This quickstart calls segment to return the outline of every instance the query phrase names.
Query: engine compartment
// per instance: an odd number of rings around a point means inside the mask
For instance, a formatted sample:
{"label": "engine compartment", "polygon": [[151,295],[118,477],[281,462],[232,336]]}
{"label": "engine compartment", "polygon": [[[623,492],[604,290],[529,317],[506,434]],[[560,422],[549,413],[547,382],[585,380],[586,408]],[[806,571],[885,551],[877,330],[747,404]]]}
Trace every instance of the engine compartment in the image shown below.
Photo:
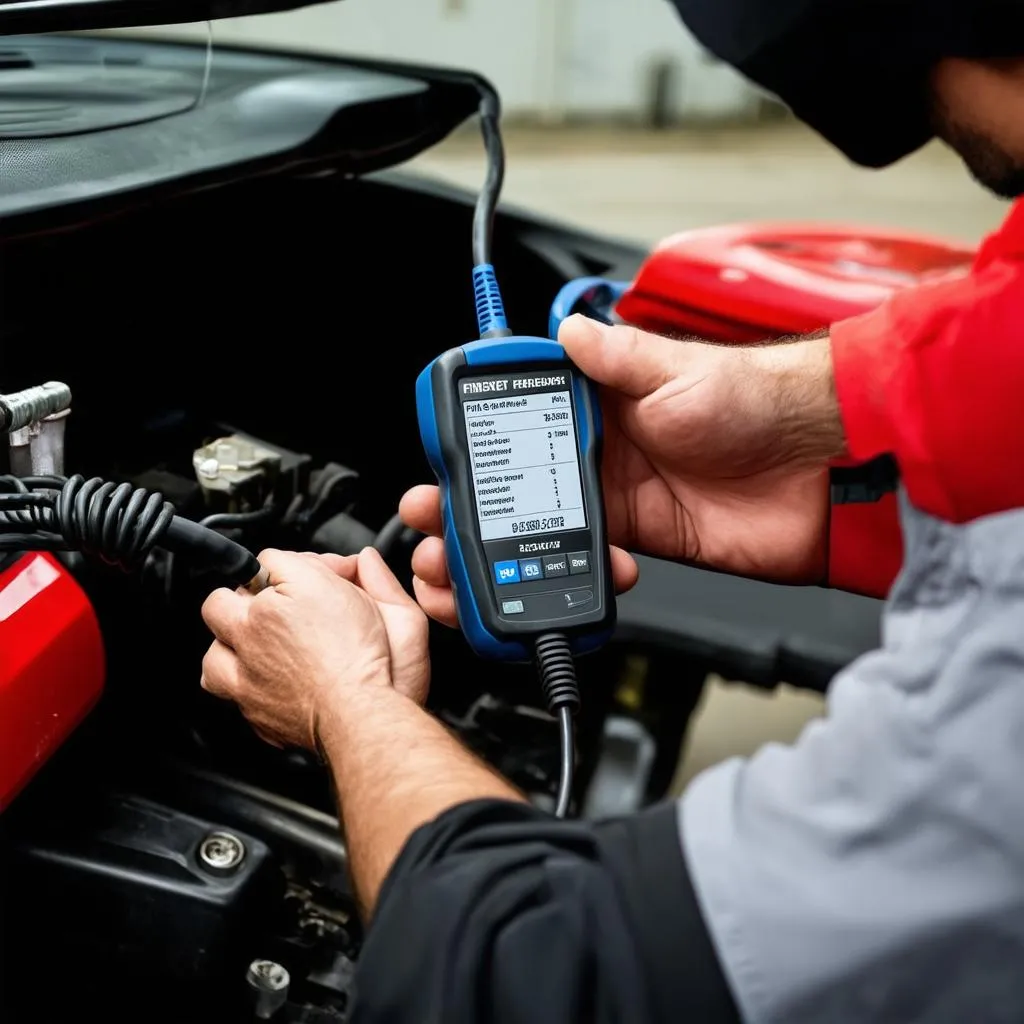
{"label": "engine compartment", "polygon": [[[312,176],[277,176],[137,207],[119,216],[5,242],[1,375],[10,390],[59,374],[75,395],[65,444],[68,470],[161,491],[189,519],[228,514],[223,530],[255,552],[266,546],[351,552],[375,541],[404,579],[414,538],[391,521],[401,493],[431,476],[418,444],[411,387],[419,369],[439,350],[471,337],[474,329],[466,252],[471,212],[467,198],[400,179],[351,179],[322,171]],[[286,968],[290,980],[280,1020],[343,1021],[360,932],[328,780],[314,757],[266,747],[235,711],[198,688],[199,665],[208,640],[198,609],[215,580],[157,551],[133,577],[78,555],[61,556],[98,615],[107,659],[106,690],[93,713],[0,818],[0,903],[3,907],[0,1006],[4,1020],[64,1020],[84,1006],[101,1005],[106,1018],[168,1020],[251,1020],[257,1002],[246,969],[259,958]],[[632,644],[580,664],[585,703],[579,726],[581,808],[600,761],[609,720],[620,720],[596,813],[656,797],[667,783],[706,668],[695,664],[689,688],[672,665],[674,698],[647,702],[659,720],[649,728],[631,711],[628,687],[664,688],[670,666]],[[529,666],[488,666],[484,687],[479,663],[458,634],[438,627],[432,638],[435,682],[430,707],[538,802],[550,801],[557,776],[557,736]],[[525,331],[544,333],[544,301],[563,279],[551,262],[524,244],[513,219],[505,218],[497,240],[510,313]],[[199,486],[204,444],[243,434],[262,469],[228,492]],[[368,431],[365,394],[382,380],[411,395]]]}

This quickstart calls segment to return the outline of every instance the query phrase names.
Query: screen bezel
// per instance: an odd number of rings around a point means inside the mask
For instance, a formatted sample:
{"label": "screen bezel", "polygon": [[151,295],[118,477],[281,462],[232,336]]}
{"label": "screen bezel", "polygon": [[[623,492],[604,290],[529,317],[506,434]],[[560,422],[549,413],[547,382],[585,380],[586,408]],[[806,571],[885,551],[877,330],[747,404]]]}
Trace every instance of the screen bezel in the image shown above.
{"label": "screen bezel", "polygon": [[[469,365],[462,349],[454,349],[437,358],[430,376],[438,441],[444,465],[440,475],[446,547],[455,543],[473,594],[455,594],[461,620],[464,602],[472,600],[481,625],[497,641],[514,641],[526,636],[555,630],[570,635],[613,627],[616,616],[608,552],[603,503],[600,488],[600,415],[595,392],[569,361],[516,360],[475,361]],[[479,528],[463,410],[458,390],[460,379],[486,376],[490,370],[496,374],[550,370],[556,366],[569,370],[576,422],[576,439],[589,526],[577,533],[588,537],[587,546],[593,554],[592,583],[595,599],[588,611],[543,620],[513,621],[500,613]]]}

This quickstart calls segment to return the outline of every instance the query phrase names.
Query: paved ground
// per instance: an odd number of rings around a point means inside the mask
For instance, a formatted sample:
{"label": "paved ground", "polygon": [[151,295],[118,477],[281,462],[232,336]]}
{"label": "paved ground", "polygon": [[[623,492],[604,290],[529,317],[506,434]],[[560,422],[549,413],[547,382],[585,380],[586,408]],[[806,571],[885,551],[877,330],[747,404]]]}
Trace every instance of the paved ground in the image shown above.
{"label": "paved ground", "polygon": [[[765,128],[712,131],[679,129],[662,134],[623,130],[513,130],[508,133],[509,163],[505,196],[515,203],[610,234],[651,242],[683,228],[749,219],[853,221],[898,226],[974,240],[999,221],[1003,207],[971,181],[951,154],[937,143],[884,173],[856,169],[800,126],[787,124]],[[476,132],[459,134],[415,163],[429,173],[475,188],[481,180],[483,159]]]}
{"label": "paved ground", "polygon": [[[988,196],[965,175],[957,159],[937,144],[885,172],[857,170],[800,126],[784,124],[754,129],[682,130],[656,134],[628,130],[580,129],[568,131],[521,129],[508,131],[509,166],[505,196],[512,202],[595,230],[650,243],[684,228],[751,219],[847,221],[901,227],[974,241],[993,228],[1004,215],[1005,206]],[[677,784],[681,785],[698,770],[731,754],[750,752],[767,740],[791,741],[809,718],[821,713],[822,703],[806,693],[784,690],[772,697],[739,685],[713,681],[686,746]],[[457,135],[416,162],[422,171],[475,189],[482,178],[483,160],[476,132]]]}

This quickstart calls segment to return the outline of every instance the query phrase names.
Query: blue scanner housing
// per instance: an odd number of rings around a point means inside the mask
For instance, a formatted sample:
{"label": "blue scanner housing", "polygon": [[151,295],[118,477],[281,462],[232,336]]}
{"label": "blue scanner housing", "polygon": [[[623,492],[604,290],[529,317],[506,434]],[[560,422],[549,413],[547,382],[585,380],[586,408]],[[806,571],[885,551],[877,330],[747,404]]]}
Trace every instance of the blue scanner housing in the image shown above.
{"label": "blue scanner housing", "polygon": [[[601,416],[596,387],[569,361],[560,343],[542,338],[513,336],[484,339],[448,350],[423,369],[416,382],[417,415],[423,448],[440,487],[443,537],[460,626],[473,651],[482,657],[510,661],[530,661],[534,639],[542,633],[564,632],[577,654],[594,650],[608,640],[615,623],[615,603],[600,482]],[[486,499],[477,495],[479,481],[489,485]]]}

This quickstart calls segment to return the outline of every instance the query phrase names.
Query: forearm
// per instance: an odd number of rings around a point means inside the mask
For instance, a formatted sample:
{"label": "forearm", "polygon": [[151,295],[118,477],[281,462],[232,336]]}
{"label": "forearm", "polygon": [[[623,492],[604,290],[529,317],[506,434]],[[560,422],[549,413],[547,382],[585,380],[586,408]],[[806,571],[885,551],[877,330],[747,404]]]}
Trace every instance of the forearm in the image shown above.
{"label": "forearm", "polygon": [[413,831],[455,806],[473,800],[489,798],[523,802],[524,797],[465,748],[431,715],[389,686],[365,684],[346,695],[345,703],[320,719],[320,740],[333,774],[348,845],[351,870],[356,891],[366,916],[373,912],[381,885]]}
{"label": "forearm", "polygon": [[[834,375],[832,340],[827,331],[802,343],[770,346],[763,353],[775,370],[777,399],[779,403],[782,446],[790,457],[794,454],[810,463],[840,465],[850,462],[845,417],[838,398]],[[827,582],[831,587],[884,598],[902,563],[902,542],[894,496],[887,496],[882,502],[870,504],[839,505],[831,507],[828,543]],[[869,365],[860,372],[871,373]]]}

